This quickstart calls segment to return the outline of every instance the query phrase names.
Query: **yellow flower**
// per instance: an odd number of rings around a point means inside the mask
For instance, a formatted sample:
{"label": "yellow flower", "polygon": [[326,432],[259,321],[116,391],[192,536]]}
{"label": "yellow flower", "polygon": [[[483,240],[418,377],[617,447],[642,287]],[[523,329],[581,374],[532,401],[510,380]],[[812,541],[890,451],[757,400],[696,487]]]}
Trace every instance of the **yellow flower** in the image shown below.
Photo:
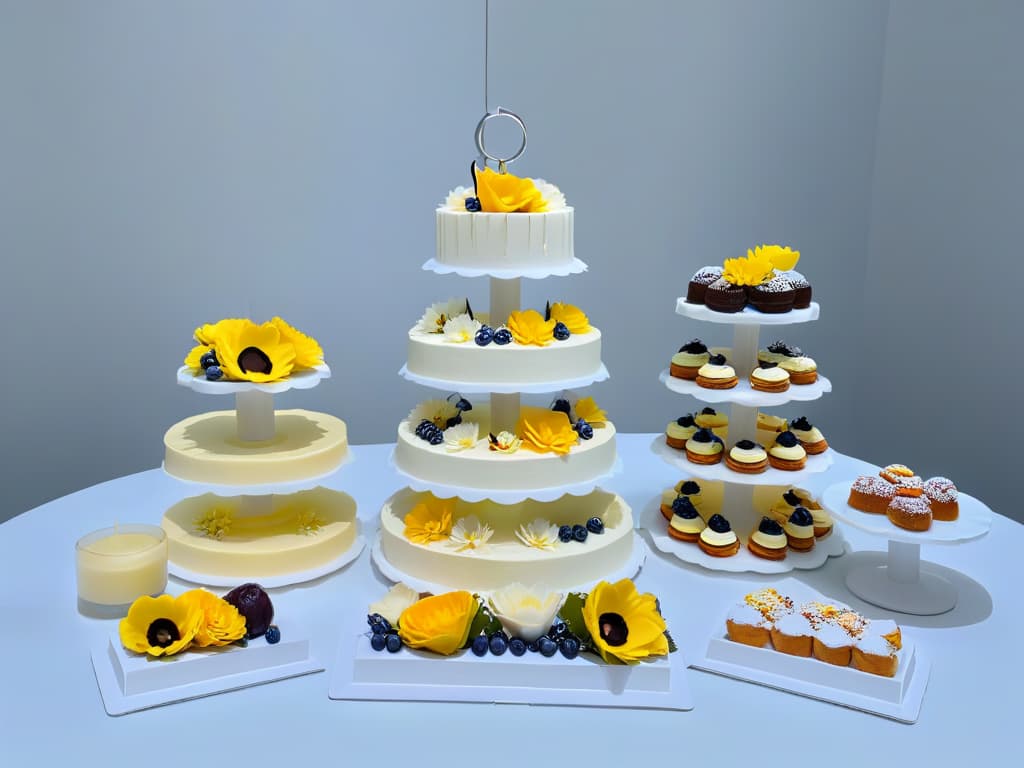
{"label": "yellow flower", "polygon": [[258,325],[249,320],[239,319],[222,321],[217,324],[217,331],[213,344],[223,372],[228,379],[261,383],[276,381],[287,377],[295,367],[295,349],[293,345],[282,340],[281,333],[271,322]]}
{"label": "yellow flower", "polygon": [[279,317],[275,317],[269,322],[278,329],[282,342],[293,345],[295,353],[294,368],[300,370],[315,367],[323,363],[324,353],[319,343],[311,337],[304,334]]}
{"label": "yellow flower", "polygon": [[800,257],[800,252],[793,250],[787,246],[773,245],[763,245],[755,248],[754,255],[759,257],[762,256],[768,259],[776,270],[782,271],[786,271],[794,269]]}
{"label": "yellow flower", "polygon": [[523,311],[513,311],[508,320],[507,326],[515,341],[520,344],[529,345],[545,346],[552,343],[555,320],[545,321],[542,315],[535,310],[530,309]]}
{"label": "yellow flower", "polygon": [[119,624],[120,639],[126,649],[155,656],[172,655],[189,648],[204,620],[203,612],[195,600],[176,598],[166,594],[156,598],[145,596],[138,598],[130,607],[127,615]]}
{"label": "yellow flower", "polygon": [[592,397],[588,397],[578,400],[575,406],[575,414],[577,419],[583,419],[593,426],[599,426],[604,424],[607,420],[606,412],[598,406]]}
{"label": "yellow flower", "polygon": [[192,601],[202,613],[203,619],[194,638],[195,645],[202,647],[227,645],[242,638],[246,632],[245,618],[240,614],[236,607],[219,597],[203,589],[195,589],[182,594],[178,599]]}
{"label": "yellow flower", "polygon": [[412,648],[422,648],[446,655],[454,653],[466,643],[471,626],[479,608],[478,600],[468,591],[456,591],[422,599],[404,610],[399,619],[399,635],[405,644]]}
{"label": "yellow flower", "polygon": [[588,333],[591,329],[587,315],[577,307],[571,304],[555,303],[550,306],[550,318],[555,321],[564,323],[572,335]]}
{"label": "yellow flower", "polygon": [[522,212],[529,213],[537,213],[546,211],[547,204],[540,191],[530,179],[517,177],[509,173],[500,174],[486,167],[482,169],[476,168],[476,191],[483,212],[500,213]]}
{"label": "yellow flower", "polygon": [[404,519],[405,525],[404,534],[412,543],[425,544],[448,539],[452,529],[452,520],[455,503],[454,499],[440,499],[428,494],[422,501],[414,506]]}
{"label": "yellow flower", "polygon": [[577,435],[564,412],[529,406],[523,406],[520,412],[520,417],[515,430],[522,437],[522,446],[539,453],[551,452],[561,455],[567,454],[577,442]]}
{"label": "yellow flower", "polygon": [[657,610],[656,598],[651,594],[639,594],[632,580],[624,579],[613,585],[603,581],[597,584],[586,599],[582,611],[585,624],[592,637],[594,648],[607,663],[620,663],[633,664],[654,656],[663,656],[669,652],[665,621]]}
{"label": "yellow flower", "polygon": [[216,340],[225,327],[233,323],[241,322],[240,318],[230,318],[221,320],[214,324],[205,324],[197,328],[194,332],[194,337],[197,343],[212,347],[216,346]]}
{"label": "yellow flower", "polygon": [[184,361],[185,366],[191,369],[193,373],[197,373],[202,370],[201,359],[206,353],[213,351],[213,347],[203,344],[199,344],[192,349],[186,357]]}
{"label": "yellow flower", "polygon": [[745,258],[726,259],[724,263],[723,278],[734,285],[741,286],[756,286],[771,278],[774,268],[770,259],[765,254],[756,254],[749,249]]}

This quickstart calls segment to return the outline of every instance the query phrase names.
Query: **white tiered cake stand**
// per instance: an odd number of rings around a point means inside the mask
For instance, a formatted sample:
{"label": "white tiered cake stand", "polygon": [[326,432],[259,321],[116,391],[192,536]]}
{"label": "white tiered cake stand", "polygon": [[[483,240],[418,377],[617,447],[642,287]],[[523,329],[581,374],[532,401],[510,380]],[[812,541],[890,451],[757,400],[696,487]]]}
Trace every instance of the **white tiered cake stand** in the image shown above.
{"label": "white tiered cake stand", "polygon": [[[749,374],[756,365],[760,327],[764,325],[778,326],[815,321],[819,316],[819,306],[815,301],[807,308],[776,314],[764,314],[750,307],[736,313],[719,313],[700,305],[688,303],[684,297],[677,300],[676,313],[692,319],[733,326],[734,333],[729,362],[735,368],[739,383],[734,389],[713,390],[697,386],[694,382],[671,377],[666,369],[659,378],[670,391],[691,396],[706,403],[731,403],[728,431],[729,445],[746,438],[755,441],[758,408],[782,405],[792,401],[812,401],[831,391],[831,382],[819,374],[818,381],[810,385],[792,385],[783,393],[767,393],[754,390],[749,385]],[[798,471],[785,471],[769,467],[764,473],[746,474],[730,470],[723,461],[712,465],[698,465],[687,460],[684,451],[668,447],[662,434],[652,443],[652,451],[674,467],[696,479],[724,482],[723,515],[728,518],[742,543],[757,520],[753,502],[753,489],[759,486],[799,486],[802,480],[830,470],[835,454],[831,448],[819,455],[808,455],[805,468]],[[738,554],[728,557],[713,557],[706,554],[694,543],[679,541],[668,535],[665,521],[656,505],[645,514],[642,524],[649,532],[656,548],[683,561],[711,569],[732,572],[782,573],[797,569],[812,569],[822,566],[829,558],[845,553],[846,544],[838,525],[830,535],[816,541],[813,549],[807,552],[789,551],[785,559],[774,561],[754,556],[742,545]]]}
{"label": "white tiered cake stand", "polygon": [[822,504],[835,518],[862,531],[888,540],[887,563],[862,565],[850,569],[846,578],[847,587],[857,596],[874,605],[913,615],[934,615],[944,613],[954,608],[958,597],[955,586],[930,568],[930,563],[920,561],[920,544],[956,545],[984,537],[991,528],[993,512],[977,498],[959,493],[959,517],[953,521],[933,521],[929,530],[919,532],[906,530],[891,523],[885,514],[872,514],[855,509],[847,504],[852,481],[843,481],[829,486],[823,494]]}

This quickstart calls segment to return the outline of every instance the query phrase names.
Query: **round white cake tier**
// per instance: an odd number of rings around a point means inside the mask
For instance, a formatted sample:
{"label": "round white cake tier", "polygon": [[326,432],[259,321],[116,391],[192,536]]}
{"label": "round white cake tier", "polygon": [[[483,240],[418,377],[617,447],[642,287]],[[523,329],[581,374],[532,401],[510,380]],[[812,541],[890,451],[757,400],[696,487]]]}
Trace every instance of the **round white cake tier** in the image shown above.
{"label": "round white cake tier", "polygon": [[[379,564],[386,575],[390,574],[418,589],[426,586],[487,592],[515,582],[561,591],[583,586],[626,570],[633,576],[639,568],[634,549],[642,544],[635,542],[631,510],[621,497],[603,490],[580,497],[566,496],[555,502],[526,501],[512,505],[500,505],[489,501],[473,502],[455,499],[453,521],[472,515],[494,530],[485,548],[460,552],[447,540],[418,545],[404,536],[404,517],[426,494],[403,489],[386,501],[381,511]],[[520,525],[542,518],[556,525],[583,525],[593,516],[602,517],[605,529],[603,534],[589,534],[585,542],[559,542],[549,551],[524,545],[515,534]]]}
{"label": "round white cake tier", "polygon": [[963,493],[958,493],[959,512],[958,519],[951,521],[934,520],[927,531],[911,531],[892,524],[885,513],[878,514],[865,512],[851,507],[848,502],[852,481],[848,480],[828,486],[822,497],[822,506],[836,518],[853,527],[871,534],[882,536],[891,541],[915,544],[941,544],[952,545],[962,543],[985,536],[991,528],[993,513],[985,504],[974,497]]}
{"label": "round white cake tier", "polygon": [[818,455],[808,455],[804,469],[795,471],[780,470],[770,466],[763,472],[755,474],[748,474],[734,471],[725,464],[724,457],[718,464],[702,465],[688,461],[684,449],[676,449],[667,445],[664,435],[659,435],[652,445],[652,450],[668,463],[680,470],[701,479],[721,481],[745,485],[789,485],[798,484],[809,476],[827,471],[833,462],[833,452],[831,448]]}
{"label": "round white cake tier", "polygon": [[734,313],[719,312],[709,309],[705,304],[693,304],[686,301],[685,297],[677,298],[676,313],[694,319],[715,323],[735,325],[790,325],[818,320],[820,309],[818,302],[812,302],[808,308],[796,309],[783,313],[764,313],[748,305],[741,311]]}
{"label": "round white cake tier", "polygon": [[[813,548],[804,552],[788,549],[784,559],[775,561],[753,555],[747,547],[747,539],[772,505],[793,484],[751,487],[752,505],[723,511],[724,483],[715,481],[707,481],[697,478],[701,486],[702,503],[699,510],[705,521],[711,514],[720,513],[728,519],[740,542],[740,551],[730,557],[717,557],[704,553],[697,543],[678,540],[668,534],[668,521],[660,510],[660,500],[645,508],[641,516],[641,526],[649,532],[654,547],[683,561],[716,571],[773,574],[784,573],[794,570],[816,569],[825,564],[829,557],[838,557],[846,552],[846,543],[839,526],[834,525],[830,535],[816,540]],[[694,479],[695,475],[681,479]]]}
{"label": "round white cake tier", "polygon": [[215,486],[244,486],[247,492],[273,492],[278,484],[296,484],[331,475],[344,463],[348,455],[347,429],[344,421],[328,414],[296,409],[275,411],[275,437],[262,441],[241,441],[236,435],[236,411],[215,411],[192,416],[172,426],[164,435],[165,452],[164,470],[178,480]]}
{"label": "round white cake tier", "polygon": [[510,454],[489,450],[487,435],[491,431],[489,404],[476,405],[463,419],[480,424],[480,439],[474,447],[457,452],[449,452],[443,443],[435,446],[416,436],[412,425],[407,421],[400,422],[393,459],[395,468],[406,477],[411,485],[422,490],[431,490],[445,498],[456,495],[472,499],[499,499],[504,503],[538,497],[549,500],[570,492],[575,495],[586,493],[616,469],[615,427],[609,420],[601,427],[595,426],[593,439],[578,442],[567,455],[561,456],[551,453],[540,453],[524,448]]}
{"label": "round white cake tier", "polygon": [[671,376],[669,370],[663,370],[658,378],[668,389],[679,394],[689,395],[703,402],[712,403],[733,403],[750,407],[768,407],[784,405],[789,402],[813,401],[832,390],[831,382],[819,374],[816,381],[812,384],[800,385],[791,384],[787,391],[776,393],[763,392],[752,388],[748,380],[741,379],[735,388],[720,390],[710,389],[700,386],[694,381]]}
{"label": "round white cake tier", "polygon": [[549,392],[570,388],[582,387],[607,378],[608,373],[601,361],[601,332],[594,327],[589,333],[574,335],[564,341],[555,341],[545,347],[513,343],[503,346],[492,343],[482,347],[473,342],[455,343],[446,340],[443,334],[418,333],[415,328],[409,331],[408,360],[401,373],[412,381],[437,388],[465,393],[494,392],[505,393],[528,392]]}
{"label": "round white cake tier", "polygon": [[228,381],[224,380],[212,381],[206,379],[205,374],[193,374],[192,369],[187,366],[180,367],[177,372],[177,383],[203,394],[218,394],[223,395],[254,391],[270,394],[277,394],[293,389],[309,389],[314,387],[322,380],[330,377],[331,372],[327,364],[296,372],[281,380],[269,383],[257,383],[245,381]]}
{"label": "round white cake tier", "polygon": [[569,207],[563,210],[545,213],[496,213],[457,211],[439,207],[436,213],[436,264],[454,270],[478,270],[495,277],[530,277],[529,272],[544,272],[548,274],[571,273],[575,267],[573,243],[573,209]]}
{"label": "round white cake tier", "polygon": [[[355,501],[347,494],[322,488],[312,490],[288,495],[277,495],[259,500],[257,509],[246,509],[243,502],[210,494],[185,499],[166,511],[162,525],[168,537],[169,572],[179,578],[212,586],[232,586],[256,580],[267,588],[307,581],[334,571],[355,559],[364,545],[358,532]],[[219,539],[204,533],[198,524],[216,510],[230,523]]]}

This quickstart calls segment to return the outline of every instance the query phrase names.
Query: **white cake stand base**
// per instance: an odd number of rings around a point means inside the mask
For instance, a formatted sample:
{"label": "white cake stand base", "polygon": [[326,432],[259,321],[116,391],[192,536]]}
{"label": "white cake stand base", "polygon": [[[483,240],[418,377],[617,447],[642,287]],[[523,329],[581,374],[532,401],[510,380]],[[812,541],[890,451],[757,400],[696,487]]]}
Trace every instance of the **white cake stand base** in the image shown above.
{"label": "white cake stand base", "polygon": [[957,590],[948,580],[928,570],[925,563],[923,570],[920,558],[920,545],[889,540],[888,545],[888,562],[883,565],[865,565],[851,569],[846,576],[846,585],[854,595],[874,605],[912,615],[935,615],[951,611],[957,603]]}

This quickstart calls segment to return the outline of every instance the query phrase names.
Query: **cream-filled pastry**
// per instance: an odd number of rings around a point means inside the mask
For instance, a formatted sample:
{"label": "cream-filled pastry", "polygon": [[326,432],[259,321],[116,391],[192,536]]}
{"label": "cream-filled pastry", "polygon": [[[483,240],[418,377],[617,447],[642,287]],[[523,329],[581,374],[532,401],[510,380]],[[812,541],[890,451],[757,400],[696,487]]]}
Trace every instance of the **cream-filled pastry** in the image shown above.
{"label": "cream-filled pastry", "polygon": [[702,410],[693,416],[698,427],[712,430],[715,434],[724,439],[726,437],[729,422],[729,418],[727,414],[717,412],[715,409],[708,406],[701,409]]}
{"label": "cream-filled pastry", "polygon": [[759,350],[757,356],[758,362],[766,362],[779,364],[784,358],[802,355],[801,349],[782,340],[777,340],[767,345],[766,349]]}
{"label": "cream-filled pastry", "polygon": [[790,431],[786,431],[779,434],[775,442],[768,450],[768,457],[770,465],[777,469],[788,471],[795,471],[803,469],[806,464],[806,452],[794,434]]}
{"label": "cream-filled pastry", "polygon": [[670,364],[670,376],[690,380],[696,379],[700,368],[708,362],[710,354],[705,344],[700,339],[694,339],[679,348],[678,352],[672,356]]}
{"label": "cream-filled pastry", "polygon": [[734,555],[739,551],[740,542],[727,519],[720,514],[714,514],[707,521],[707,526],[699,533],[698,544],[701,550],[707,554],[717,557],[726,557]]}
{"label": "cream-filled pastry", "polygon": [[788,372],[773,362],[763,362],[751,372],[749,379],[752,389],[765,392],[783,392],[788,390],[790,385],[790,376]]}
{"label": "cream-filled pastry", "polygon": [[668,532],[671,537],[679,540],[691,542],[697,541],[706,524],[688,497],[678,496],[672,504],[672,515],[668,527]]}
{"label": "cream-filled pastry", "polygon": [[726,465],[734,471],[746,474],[754,474],[764,472],[768,466],[768,454],[762,446],[750,440],[741,440],[731,448],[725,458]]}
{"label": "cream-filled pastry", "polygon": [[687,459],[693,463],[705,465],[715,464],[721,461],[724,449],[723,440],[708,429],[699,429],[686,443],[685,450]]}
{"label": "cream-filled pastry", "polygon": [[770,560],[781,560],[785,558],[788,546],[788,539],[782,527],[778,522],[764,515],[750,535],[747,542],[748,550],[756,556]]}
{"label": "cream-filled pastry", "polygon": [[728,364],[724,355],[718,354],[710,357],[708,362],[700,367],[697,373],[696,382],[699,386],[710,389],[727,389],[735,387],[739,382],[734,368]]}
{"label": "cream-filled pastry", "polygon": [[798,551],[806,551],[813,548],[815,540],[813,515],[805,507],[797,507],[785,524],[784,529],[790,547]]}
{"label": "cream-filled pastry", "polygon": [[791,383],[795,385],[805,385],[814,383],[817,379],[817,368],[816,363],[812,358],[805,356],[787,357],[780,361],[778,365],[789,373]]}
{"label": "cream-filled pastry", "polygon": [[698,428],[692,414],[686,414],[669,423],[666,428],[666,442],[670,447],[678,449],[684,448],[686,441],[696,432]]}
{"label": "cream-filled pastry", "polygon": [[688,498],[695,508],[700,512],[704,503],[704,499],[700,485],[695,480],[682,480],[672,488],[663,491],[661,500],[660,509],[667,521],[672,515],[672,506],[677,497],[682,496]]}
{"label": "cream-filled pastry", "polygon": [[806,416],[802,416],[790,423],[789,428],[793,433],[809,455],[816,455],[822,453],[828,449],[828,444],[825,438],[819,429],[810,423]]}

